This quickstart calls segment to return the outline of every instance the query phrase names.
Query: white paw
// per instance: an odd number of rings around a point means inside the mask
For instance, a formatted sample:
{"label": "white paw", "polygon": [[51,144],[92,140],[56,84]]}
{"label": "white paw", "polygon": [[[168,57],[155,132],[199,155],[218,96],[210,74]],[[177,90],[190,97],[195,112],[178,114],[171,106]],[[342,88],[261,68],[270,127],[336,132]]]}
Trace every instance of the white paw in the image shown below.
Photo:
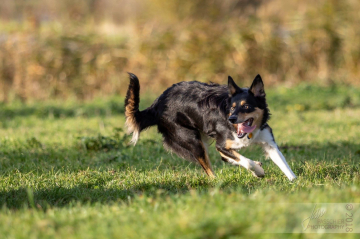
{"label": "white paw", "polygon": [[261,178],[265,176],[265,173],[263,168],[262,167],[262,163],[260,162],[254,161],[255,164],[254,165],[251,170],[252,174],[256,177],[257,177]]}
{"label": "white paw", "polygon": [[262,163],[258,161],[254,161],[254,163],[260,166],[261,167],[262,167]]}

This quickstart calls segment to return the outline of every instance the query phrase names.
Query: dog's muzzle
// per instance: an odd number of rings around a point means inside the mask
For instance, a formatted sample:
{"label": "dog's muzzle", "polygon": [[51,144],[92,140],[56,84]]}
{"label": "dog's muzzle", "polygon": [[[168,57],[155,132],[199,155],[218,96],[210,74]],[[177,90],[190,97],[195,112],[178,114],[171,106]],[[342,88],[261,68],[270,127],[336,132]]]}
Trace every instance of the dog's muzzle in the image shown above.
{"label": "dog's muzzle", "polygon": [[227,119],[233,124],[235,124],[237,120],[237,116],[233,115],[232,115]]}

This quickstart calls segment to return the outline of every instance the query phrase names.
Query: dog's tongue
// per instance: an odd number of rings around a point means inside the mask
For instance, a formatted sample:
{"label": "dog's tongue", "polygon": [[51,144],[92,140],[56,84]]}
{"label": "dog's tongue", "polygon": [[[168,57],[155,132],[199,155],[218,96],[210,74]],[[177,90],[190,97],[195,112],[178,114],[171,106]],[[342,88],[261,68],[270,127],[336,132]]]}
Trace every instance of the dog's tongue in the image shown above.
{"label": "dog's tongue", "polygon": [[244,133],[251,133],[256,127],[256,125],[250,126],[249,126],[245,123],[241,123],[243,124],[238,124],[237,133],[237,134]]}

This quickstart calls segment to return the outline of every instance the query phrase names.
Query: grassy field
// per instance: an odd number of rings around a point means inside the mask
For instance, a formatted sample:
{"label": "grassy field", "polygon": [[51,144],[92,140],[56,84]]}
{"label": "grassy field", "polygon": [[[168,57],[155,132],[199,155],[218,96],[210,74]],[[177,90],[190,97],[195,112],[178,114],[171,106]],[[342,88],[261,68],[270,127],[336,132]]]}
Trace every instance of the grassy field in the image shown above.
{"label": "grassy field", "polygon": [[[139,143],[134,147],[127,145],[128,139],[121,130],[124,124],[123,107],[123,98],[112,98],[92,101],[88,103],[62,102],[0,105],[0,238],[236,238],[242,236],[246,238],[287,238],[290,234],[270,234],[261,232],[271,232],[284,225],[290,216],[286,211],[286,203],[360,203],[359,161],[360,157],[360,89],[345,87],[324,88],[306,85],[301,85],[293,89],[280,88],[267,91],[272,117],[270,121],[277,141],[290,166],[299,178],[291,183],[272,162],[264,159],[260,148],[245,149],[240,152],[249,158],[263,162],[266,175],[263,179],[255,178],[246,170],[223,163],[212,145],[210,149],[210,157],[217,177],[214,181],[206,177],[201,168],[166,152],[162,147],[161,138],[154,128],[142,133]],[[294,234],[299,238],[324,238],[335,237],[357,238],[356,234],[341,235],[337,234]],[[145,97],[141,103],[144,108],[152,97]]]}

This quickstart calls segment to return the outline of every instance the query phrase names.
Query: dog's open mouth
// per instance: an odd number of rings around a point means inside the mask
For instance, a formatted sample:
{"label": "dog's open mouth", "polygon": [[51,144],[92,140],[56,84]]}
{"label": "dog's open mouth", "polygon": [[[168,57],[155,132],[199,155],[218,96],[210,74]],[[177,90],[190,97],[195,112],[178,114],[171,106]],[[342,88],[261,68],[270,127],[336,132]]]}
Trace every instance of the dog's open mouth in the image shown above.
{"label": "dog's open mouth", "polygon": [[237,132],[238,138],[243,138],[247,133],[251,133],[256,127],[256,125],[252,125],[254,119],[252,118],[250,118],[248,119],[242,123],[237,125]]}

